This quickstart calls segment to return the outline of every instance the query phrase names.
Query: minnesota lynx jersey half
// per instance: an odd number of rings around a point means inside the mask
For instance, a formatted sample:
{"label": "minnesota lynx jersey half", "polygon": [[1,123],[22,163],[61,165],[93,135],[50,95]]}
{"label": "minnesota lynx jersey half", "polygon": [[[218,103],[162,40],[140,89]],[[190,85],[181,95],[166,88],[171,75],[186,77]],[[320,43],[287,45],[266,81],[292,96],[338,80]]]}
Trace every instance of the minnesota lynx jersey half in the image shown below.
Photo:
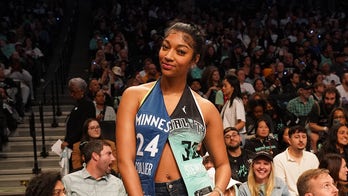
{"label": "minnesota lynx jersey half", "polygon": [[212,184],[202,163],[202,159],[196,152],[197,145],[202,141],[205,135],[205,125],[201,113],[192,93],[188,86],[186,88],[179,102],[171,116],[167,113],[160,87],[160,83],[158,80],[155,85],[147,95],[137,113],[135,125],[136,126],[137,148],[135,165],[141,180],[144,195],[155,195],[154,177],[156,173],[157,168],[164,146],[168,139],[187,189],[189,195],[194,195],[195,191],[212,185]]}

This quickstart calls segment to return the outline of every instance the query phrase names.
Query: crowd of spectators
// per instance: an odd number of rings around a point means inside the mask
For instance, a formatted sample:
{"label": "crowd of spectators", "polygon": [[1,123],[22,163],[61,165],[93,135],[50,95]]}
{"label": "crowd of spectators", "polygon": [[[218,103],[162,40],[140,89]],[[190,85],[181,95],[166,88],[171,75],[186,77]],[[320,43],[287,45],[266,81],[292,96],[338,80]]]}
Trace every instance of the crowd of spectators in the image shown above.
{"label": "crowd of spectators", "polygon": [[[346,137],[346,120],[340,127],[336,127],[340,118],[348,119],[346,115],[334,115],[335,108],[339,107],[343,114],[347,114],[348,84],[348,53],[348,21],[344,8],[348,6],[342,1],[336,1],[332,4],[324,1],[309,2],[287,1],[249,1],[245,4],[240,1],[223,1],[147,2],[137,3],[133,1],[103,1],[94,3],[93,32],[89,43],[90,59],[89,80],[96,80],[114,102],[111,104],[117,113],[117,104],[125,88],[156,80],[161,75],[157,56],[162,40],[164,29],[170,21],[177,20],[199,24],[205,32],[206,46],[199,61],[191,70],[188,83],[195,91],[213,103],[221,113],[223,120],[232,118],[231,123],[226,120],[225,129],[229,127],[238,130],[241,136],[240,141],[245,152],[257,153],[261,151],[268,151],[273,157],[280,153],[286,154],[292,139],[293,149],[297,149],[296,145],[302,145],[307,153],[317,153],[321,161],[319,154],[333,152],[346,157],[348,143],[341,137]],[[296,138],[289,138],[288,133],[289,129],[296,125],[299,131],[306,136],[306,142],[301,141],[295,145]],[[296,192],[296,179],[292,180],[291,191]],[[234,80],[238,80],[239,88],[235,87]],[[232,115],[226,116],[226,107]],[[232,86],[232,95],[227,92]],[[231,164],[232,173],[246,170],[234,171]],[[312,159],[316,159],[315,155],[310,155]],[[303,150],[297,150],[301,155]],[[239,117],[243,112],[245,116]],[[302,173],[296,173],[297,177]]]}
{"label": "crowd of spectators", "polygon": [[[92,1],[93,13],[93,30],[90,37],[89,48],[90,62],[88,84],[92,81],[97,82],[100,88],[110,100],[104,103],[117,109],[117,104],[125,88],[156,80],[161,76],[158,60],[158,51],[161,46],[164,29],[171,20],[180,20],[200,25],[205,32],[206,46],[199,62],[191,70],[188,83],[193,89],[216,105],[224,116],[223,106],[238,99],[238,105],[244,108],[245,117],[236,117],[235,124],[224,125],[224,128],[233,127],[242,137],[237,142],[237,147],[241,141],[245,152],[267,151],[274,156],[285,151],[290,144],[295,149],[295,139],[290,137],[295,135],[306,135],[309,131],[307,150],[317,153],[320,161],[322,153],[339,153],[347,160],[348,139],[341,139],[348,136],[347,120],[348,86],[348,61],[348,22],[345,10],[348,4],[343,1],[310,1],[306,2],[290,1],[224,1],[220,0],[210,1],[119,1],[104,0]],[[64,15],[61,0],[28,2],[24,1],[1,1],[10,9],[4,10],[0,25],[0,60],[6,77],[16,72],[24,77],[13,76],[14,83],[21,94],[17,112],[21,115],[28,101],[34,98],[33,86],[45,71],[39,59],[49,54],[59,22]],[[237,96],[227,96],[225,88],[229,76],[240,83],[240,91]],[[289,127],[300,124],[301,128],[294,129],[286,139]],[[6,92],[3,97],[17,101],[17,98]],[[337,115],[334,111],[340,106],[342,113]],[[242,128],[235,128],[236,124],[244,121]],[[229,135],[228,139],[236,136]]]}
{"label": "crowd of spectators", "polygon": [[26,111],[30,110],[31,103],[35,98],[35,86],[39,86],[43,79],[46,72],[48,59],[52,56],[53,45],[57,39],[60,30],[61,22],[64,16],[64,1],[60,0],[46,1],[39,0],[31,1],[14,1],[6,0],[0,2],[0,91],[0,95],[3,120],[1,122],[1,143],[0,151],[3,144],[5,144],[9,135],[14,133],[18,123],[23,123],[24,116]]}

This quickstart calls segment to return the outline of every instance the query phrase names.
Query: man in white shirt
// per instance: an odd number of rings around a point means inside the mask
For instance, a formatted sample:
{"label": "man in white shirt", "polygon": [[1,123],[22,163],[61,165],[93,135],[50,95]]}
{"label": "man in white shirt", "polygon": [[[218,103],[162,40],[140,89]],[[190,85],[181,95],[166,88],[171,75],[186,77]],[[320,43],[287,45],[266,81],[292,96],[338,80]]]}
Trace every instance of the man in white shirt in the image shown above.
{"label": "man in white shirt", "polygon": [[348,104],[348,72],[344,72],[343,74],[342,72],[341,80],[341,84],[337,86],[336,87],[336,88],[340,94],[341,96],[341,102],[342,106],[347,106]]}
{"label": "man in white shirt", "polygon": [[242,93],[246,92],[250,95],[252,95],[255,91],[255,90],[252,84],[251,84],[247,82],[245,82],[246,75],[245,71],[241,68],[237,70],[236,74],[238,79],[240,83],[241,91]]}
{"label": "man in white shirt", "polygon": [[318,168],[319,163],[318,159],[315,154],[312,153],[305,150],[307,143],[308,139],[307,132],[305,128],[301,126],[294,126],[288,131],[289,136],[289,140],[290,146],[283,152],[274,157],[274,166],[275,176],[276,176],[284,180],[284,182],[288,185],[289,191],[291,196],[298,196],[298,192],[297,188],[296,183],[300,175],[305,171],[311,169]]}

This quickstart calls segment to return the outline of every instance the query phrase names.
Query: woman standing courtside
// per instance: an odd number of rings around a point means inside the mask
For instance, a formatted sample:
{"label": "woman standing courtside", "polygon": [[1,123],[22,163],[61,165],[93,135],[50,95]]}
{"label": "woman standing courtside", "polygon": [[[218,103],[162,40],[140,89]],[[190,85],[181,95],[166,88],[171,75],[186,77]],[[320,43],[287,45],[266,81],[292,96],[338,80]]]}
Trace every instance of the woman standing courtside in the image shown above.
{"label": "woman standing courtside", "polygon": [[[186,80],[190,68],[199,61],[204,42],[200,28],[192,24],[178,22],[166,29],[163,42],[159,52],[159,60],[162,76],[158,81],[128,88],[124,93],[117,114],[117,146],[118,164],[124,184],[129,195],[193,195],[197,193],[206,194],[211,192],[210,196],[217,196],[223,194],[231,175],[223,138],[223,129],[220,114],[213,104],[192,91],[188,86]],[[216,171],[215,186],[211,183],[202,163],[202,158],[196,153],[197,145],[202,142],[214,161]]]}

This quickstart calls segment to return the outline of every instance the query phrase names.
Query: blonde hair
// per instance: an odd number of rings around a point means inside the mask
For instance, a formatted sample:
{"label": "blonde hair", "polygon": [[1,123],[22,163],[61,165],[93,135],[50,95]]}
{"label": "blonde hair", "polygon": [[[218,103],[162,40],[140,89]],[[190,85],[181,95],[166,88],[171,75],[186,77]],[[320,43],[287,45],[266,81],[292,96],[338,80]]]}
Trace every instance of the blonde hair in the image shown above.
{"label": "blonde hair", "polygon": [[[260,191],[260,184],[259,184],[256,182],[254,173],[253,169],[254,161],[253,162],[250,166],[249,170],[248,179],[247,183],[251,194],[251,196],[258,196]],[[271,160],[271,169],[267,183],[265,185],[265,196],[271,196],[272,192],[274,188],[274,174],[273,170],[274,166],[273,167],[273,163]]]}

